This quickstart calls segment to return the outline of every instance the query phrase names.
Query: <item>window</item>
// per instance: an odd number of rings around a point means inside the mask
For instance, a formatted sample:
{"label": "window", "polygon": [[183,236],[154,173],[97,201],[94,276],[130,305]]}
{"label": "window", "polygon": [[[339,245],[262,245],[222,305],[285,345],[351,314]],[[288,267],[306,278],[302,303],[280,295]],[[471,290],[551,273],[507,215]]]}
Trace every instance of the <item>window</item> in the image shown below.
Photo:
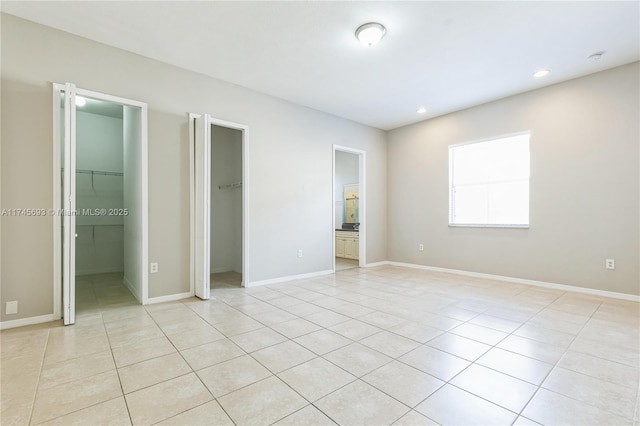
{"label": "window", "polygon": [[449,225],[457,226],[529,227],[529,186],[530,166],[529,145],[530,133],[525,133],[486,141],[449,146],[449,156],[450,186]]}

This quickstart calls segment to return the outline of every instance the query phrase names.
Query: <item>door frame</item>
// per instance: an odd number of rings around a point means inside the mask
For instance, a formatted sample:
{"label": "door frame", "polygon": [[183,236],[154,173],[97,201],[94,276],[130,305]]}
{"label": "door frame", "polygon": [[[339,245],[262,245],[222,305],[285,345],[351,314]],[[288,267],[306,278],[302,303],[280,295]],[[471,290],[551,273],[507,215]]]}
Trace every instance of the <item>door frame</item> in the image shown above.
{"label": "door frame", "polygon": [[[62,207],[61,202],[62,195],[61,190],[61,149],[63,142],[61,137],[60,93],[65,91],[65,84],[52,83],[53,127],[53,206],[54,214],[52,215],[53,227],[53,314],[55,318],[62,317],[62,233],[61,228],[62,216],[56,213],[61,211]],[[141,267],[142,275],[142,305],[148,304],[149,258],[149,245],[148,162],[148,115],[146,103],[88,90],[75,87],[75,94],[113,103],[140,108],[141,130],[140,140],[141,156],[139,167],[141,172],[142,190],[141,199],[142,209],[142,263]]]}
{"label": "door frame", "polygon": [[332,239],[332,258],[333,272],[336,273],[336,267],[335,256],[336,252],[335,241],[335,231],[336,227],[335,218],[336,190],[336,152],[339,151],[357,155],[359,160],[358,180],[360,197],[359,212],[360,225],[359,228],[359,267],[366,267],[366,230],[367,226],[366,215],[366,151],[341,145],[333,144],[332,157],[333,162],[332,165],[332,222],[333,226]]}
{"label": "door frame", "polygon": [[[190,185],[190,255],[190,295],[195,296],[195,249],[196,245],[195,226],[195,150],[195,119],[204,115],[208,116],[209,124],[241,131],[242,135],[242,241],[242,287],[250,287],[250,262],[249,258],[250,248],[250,225],[249,215],[250,197],[249,150],[249,126],[244,124],[229,121],[216,118],[208,114],[189,113],[189,137]],[[210,258],[211,242],[205,247],[207,258]],[[210,172],[205,174],[211,177],[211,158],[206,161]],[[209,197],[209,214],[211,209],[211,197]],[[211,144],[210,136],[208,143]]]}

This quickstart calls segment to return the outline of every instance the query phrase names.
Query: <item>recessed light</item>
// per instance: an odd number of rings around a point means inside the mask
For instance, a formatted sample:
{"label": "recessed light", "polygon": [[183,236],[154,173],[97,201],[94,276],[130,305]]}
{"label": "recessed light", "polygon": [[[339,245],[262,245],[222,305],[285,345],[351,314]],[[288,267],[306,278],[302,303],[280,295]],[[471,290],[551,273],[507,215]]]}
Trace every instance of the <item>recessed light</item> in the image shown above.
{"label": "recessed light", "polygon": [[416,111],[418,114],[422,114],[427,112],[427,109],[424,107],[419,107]]}
{"label": "recessed light", "polygon": [[368,46],[371,46],[377,43],[383,38],[386,33],[386,28],[380,23],[371,22],[362,25],[356,30],[355,35],[358,40],[362,43]]}
{"label": "recessed light", "polygon": [[541,69],[533,74],[534,77],[536,78],[540,78],[545,76],[549,74],[551,70],[547,69]]}
{"label": "recessed light", "polygon": [[86,100],[84,97],[80,96],[76,96],[75,100],[76,102],[76,106],[82,107],[82,106],[86,105]]}

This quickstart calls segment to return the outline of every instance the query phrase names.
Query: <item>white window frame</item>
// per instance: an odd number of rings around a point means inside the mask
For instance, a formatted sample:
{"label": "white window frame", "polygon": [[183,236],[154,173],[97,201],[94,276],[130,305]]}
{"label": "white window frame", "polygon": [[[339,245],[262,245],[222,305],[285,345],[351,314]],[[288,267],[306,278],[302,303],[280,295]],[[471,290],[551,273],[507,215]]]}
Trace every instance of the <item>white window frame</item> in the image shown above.
{"label": "white window frame", "polygon": [[[448,227],[463,227],[486,228],[509,228],[528,229],[531,223],[530,208],[531,197],[529,191],[529,219],[527,224],[497,224],[475,223],[454,223],[454,216],[455,209],[454,202],[454,189],[453,180],[454,172],[452,150],[458,147],[475,144],[501,140],[508,138],[526,135],[529,137],[529,166],[531,163],[531,147],[532,131],[524,131],[520,132],[495,136],[478,140],[470,141],[457,144],[448,145],[449,177],[449,183],[448,192],[449,196],[448,217]],[[530,188],[531,177],[529,173],[528,183]]]}

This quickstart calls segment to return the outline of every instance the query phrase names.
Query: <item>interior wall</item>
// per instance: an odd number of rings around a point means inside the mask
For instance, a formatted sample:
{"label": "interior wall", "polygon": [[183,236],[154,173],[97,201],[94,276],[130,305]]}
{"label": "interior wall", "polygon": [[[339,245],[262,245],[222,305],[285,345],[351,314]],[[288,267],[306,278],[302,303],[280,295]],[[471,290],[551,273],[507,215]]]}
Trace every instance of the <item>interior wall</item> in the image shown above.
{"label": "interior wall", "polygon": [[128,214],[121,216],[124,224],[124,283],[138,300],[143,302],[143,270],[146,266],[143,262],[143,254],[141,248],[143,244],[143,232],[142,201],[141,193],[142,189],[142,171],[140,167],[142,152],[140,143],[141,129],[141,109],[137,107],[123,106],[123,147],[124,153],[123,157],[124,177],[124,207]]}
{"label": "interior wall", "polygon": [[[149,165],[149,261],[159,263],[159,273],[149,275],[149,297],[156,297],[190,292],[189,133],[187,112],[208,113],[217,118],[248,125],[250,130],[249,166],[250,174],[250,278],[251,282],[332,270],[333,265],[331,221],[333,210],[327,201],[332,197],[333,143],[367,151],[367,263],[386,260],[386,184],[386,132],[375,129],[276,98],[14,17],[2,13],[1,34],[2,208],[52,207],[52,105],[51,82],[74,82],[78,87],[148,103]],[[19,314],[0,317],[2,321],[51,314],[53,302],[53,219],[46,217],[2,217],[2,304],[9,300],[19,300]],[[297,249],[304,250],[304,258],[297,258]]]}
{"label": "interior wall", "polygon": [[[123,226],[111,226],[115,225],[123,225],[123,216],[94,215],[81,215],[76,218],[76,275],[112,272],[120,272],[124,271]],[[81,111],[79,107],[76,113],[76,168],[80,170],[104,171],[123,173],[123,119]],[[76,206],[79,211],[103,209],[120,209],[124,207],[123,176],[76,173]]]}
{"label": "interior wall", "polygon": [[[640,64],[634,63],[390,131],[388,141],[389,181],[388,247],[390,260],[563,284],[636,295],[640,294],[640,228],[640,181],[639,170]],[[530,229],[465,228],[448,226],[448,145],[518,132],[531,130]],[[616,270],[605,270],[606,258],[616,259]],[[419,243],[425,244],[424,253],[417,250]]]}
{"label": "interior wall", "polygon": [[242,182],[242,131],[218,126],[212,124],[211,135],[211,233],[210,269],[211,273],[234,271],[242,273],[242,188],[218,188],[222,186]]}
{"label": "interior wall", "polygon": [[359,183],[359,155],[342,151],[336,151],[335,156],[335,225],[337,229],[340,229],[342,224],[344,221],[344,202],[343,193],[345,184]]}

